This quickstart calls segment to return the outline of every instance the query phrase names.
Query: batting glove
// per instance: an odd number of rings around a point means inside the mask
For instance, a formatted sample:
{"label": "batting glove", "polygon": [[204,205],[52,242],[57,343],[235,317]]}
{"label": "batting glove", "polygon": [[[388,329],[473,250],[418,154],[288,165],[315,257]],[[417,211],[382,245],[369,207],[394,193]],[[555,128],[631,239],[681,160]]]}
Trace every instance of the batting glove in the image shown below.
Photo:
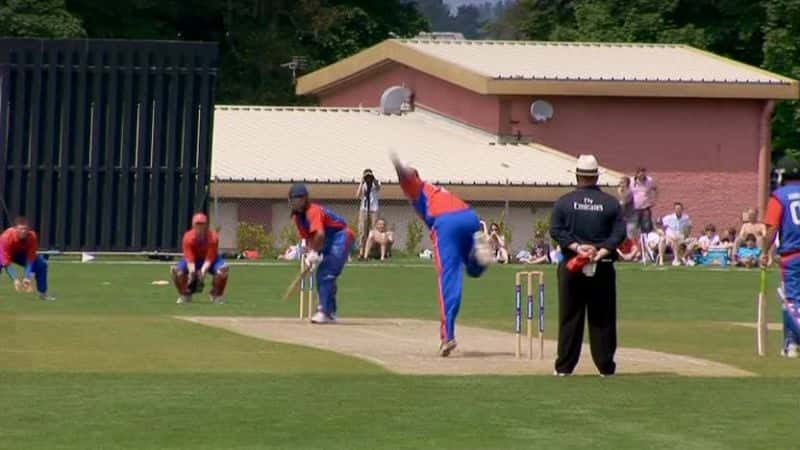
{"label": "batting glove", "polygon": [[311,250],[306,253],[305,258],[306,263],[309,268],[313,271],[319,266],[323,259],[322,255],[316,251]]}

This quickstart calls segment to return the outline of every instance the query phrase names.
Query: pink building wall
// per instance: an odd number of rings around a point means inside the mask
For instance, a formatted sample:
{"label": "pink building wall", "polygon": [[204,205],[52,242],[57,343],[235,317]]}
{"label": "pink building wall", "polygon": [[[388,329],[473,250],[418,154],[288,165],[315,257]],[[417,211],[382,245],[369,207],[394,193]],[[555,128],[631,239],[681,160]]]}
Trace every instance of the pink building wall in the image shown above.
{"label": "pink building wall", "polygon": [[714,223],[719,227],[738,225],[743,209],[757,205],[757,163],[760,115],[764,102],[753,100],[647,98],[591,97],[536,97],[550,101],[555,111],[553,120],[537,125],[529,120],[529,105],[535,98],[522,96],[497,97],[481,95],[399,64],[390,64],[322,93],[320,100],[324,106],[377,106],[382,92],[390,86],[404,85],[414,92],[416,104],[462,122],[496,134],[521,136],[571,154],[594,153],[604,166],[629,174],[639,166],[647,167],[660,184],[660,200],[655,212],[659,216],[670,212],[674,200],[683,202],[698,231],[705,223]]}
{"label": "pink building wall", "polygon": [[404,86],[414,92],[414,102],[418,105],[479,128],[495,132],[499,129],[500,103],[497,97],[481,95],[402,65],[392,63],[323,93],[320,97],[321,106],[364,107],[377,107],[380,103],[380,97],[387,88],[393,86]]}

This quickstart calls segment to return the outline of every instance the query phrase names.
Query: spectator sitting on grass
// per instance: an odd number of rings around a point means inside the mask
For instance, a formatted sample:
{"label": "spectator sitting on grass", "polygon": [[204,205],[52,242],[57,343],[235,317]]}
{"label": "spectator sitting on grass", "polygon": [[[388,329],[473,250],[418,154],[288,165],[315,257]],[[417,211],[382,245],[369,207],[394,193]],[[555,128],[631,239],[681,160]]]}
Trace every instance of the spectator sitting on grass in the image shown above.
{"label": "spectator sitting on grass", "polygon": [[550,257],[551,247],[545,238],[543,233],[539,231],[534,233],[534,238],[529,257],[520,259],[520,262],[531,264],[550,264]]}
{"label": "spectator sitting on grass", "polygon": [[734,227],[730,227],[723,231],[720,237],[720,244],[724,246],[728,249],[728,256],[731,262],[735,262],[736,258],[737,243],[737,232]]}
{"label": "spectator sitting on grass", "polygon": [[509,254],[506,246],[505,239],[499,225],[496,223],[492,223],[489,228],[489,242],[496,262],[498,263],[505,264],[509,262]]}
{"label": "spectator sitting on grass", "polygon": [[550,251],[550,260],[552,264],[559,264],[562,262],[563,258],[563,254],[559,245],[556,245],[554,249]]}
{"label": "spectator sitting on grass", "polygon": [[616,250],[619,256],[620,260],[630,262],[640,260],[641,254],[637,240],[631,237],[627,237],[622,243]]}
{"label": "spectator sitting on grass", "polygon": [[380,258],[381,261],[385,260],[387,256],[390,256],[394,237],[393,232],[387,230],[386,223],[383,218],[379,218],[375,222],[373,229],[369,233],[366,242],[364,256],[368,259],[374,255]]}
{"label": "spectator sitting on grass", "polygon": [[645,250],[649,259],[653,262],[663,265],[663,255],[661,252],[662,243],[664,239],[664,232],[660,225],[656,224],[653,231],[647,233],[644,237],[644,241],[646,246]]}
{"label": "spectator sitting on grass", "polygon": [[745,237],[745,245],[738,248],[737,251],[737,266],[749,268],[758,267],[759,265],[759,259],[761,255],[761,249],[757,247],[757,239],[754,234],[750,234]]}
{"label": "spectator sitting on grass", "polygon": [[693,256],[696,263],[702,264],[707,256],[709,249],[713,246],[718,246],[720,243],[720,239],[716,232],[716,228],[712,223],[705,226],[703,234],[698,238],[690,252]]}
{"label": "spectator sitting on grass", "polygon": [[766,226],[757,220],[757,211],[753,209],[748,209],[743,212],[743,222],[737,236],[737,247],[746,244],[746,240],[749,235],[753,235],[756,239],[757,247],[762,248],[763,240],[766,235]]}
{"label": "spectator sitting on grass", "polygon": [[[688,215],[684,211],[683,203],[678,202],[674,202],[674,213],[666,216],[661,220],[664,227],[665,237],[659,252],[663,255],[667,247],[671,248],[674,256],[672,266],[678,266],[684,263],[684,258],[687,250],[694,243],[690,238],[692,223]],[[664,263],[662,258],[661,264]]]}

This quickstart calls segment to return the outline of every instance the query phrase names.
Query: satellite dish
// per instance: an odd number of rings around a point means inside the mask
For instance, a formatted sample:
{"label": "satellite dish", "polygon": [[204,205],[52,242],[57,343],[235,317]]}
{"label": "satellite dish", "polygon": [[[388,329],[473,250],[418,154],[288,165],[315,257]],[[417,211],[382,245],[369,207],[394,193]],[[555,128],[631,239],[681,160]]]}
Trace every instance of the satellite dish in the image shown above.
{"label": "satellite dish", "polygon": [[401,86],[394,86],[385,90],[382,95],[380,101],[380,112],[383,114],[401,114],[403,110],[403,105],[409,103],[412,95],[410,90]]}
{"label": "satellite dish", "polygon": [[537,100],[531,103],[530,109],[530,113],[532,120],[536,123],[542,123],[548,121],[553,118],[554,111],[553,106],[549,102],[542,100]]}

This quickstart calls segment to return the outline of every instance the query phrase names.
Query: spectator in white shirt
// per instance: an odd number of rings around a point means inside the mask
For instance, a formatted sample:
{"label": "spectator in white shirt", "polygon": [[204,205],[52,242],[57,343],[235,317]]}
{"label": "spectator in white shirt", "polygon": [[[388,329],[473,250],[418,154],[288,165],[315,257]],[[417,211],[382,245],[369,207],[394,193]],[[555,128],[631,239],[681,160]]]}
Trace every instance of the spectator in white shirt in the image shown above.
{"label": "spectator in white shirt", "polygon": [[694,265],[694,263],[704,263],[710,248],[720,246],[720,238],[716,231],[716,227],[712,224],[707,224],[704,229],[703,234],[689,246],[684,262],[688,265]]}
{"label": "spectator in white shirt", "polygon": [[683,205],[679,202],[674,202],[674,213],[663,217],[662,222],[665,233],[665,239],[661,251],[663,256],[666,245],[672,249],[674,257],[673,262],[673,266],[678,266],[682,263],[686,249],[692,246],[693,242],[689,237],[691,232],[692,223],[688,215],[684,211]]}
{"label": "spectator in white shirt", "polygon": [[663,264],[662,242],[664,241],[663,230],[660,229],[660,225],[655,224],[654,230],[642,236],[644,243],[643,247],[646,253],[647,258],[655,263]]}
{"label": "spectator in white shirt", "polygon": [[365,169],[362,176],[362,180],[357,190],[356,195],[360,202],[358,218],[357,237],[357,243],[359,247],[359,252],[362,259],[367,259],[367,253],[366,242],[369,231],[375,223],[377,219],[379,208],[379,194],[381,187],[380,183],[375,177],[371,169]]}
{"label": "spectator in white shirt", "polygon": [[697,247],[703,256],[707,254],[709,247],[716,246],[720,245],[720,238],[716,231],[715,225],[709,223],[704,229],[704,233],[698,238],[697,243]]}

